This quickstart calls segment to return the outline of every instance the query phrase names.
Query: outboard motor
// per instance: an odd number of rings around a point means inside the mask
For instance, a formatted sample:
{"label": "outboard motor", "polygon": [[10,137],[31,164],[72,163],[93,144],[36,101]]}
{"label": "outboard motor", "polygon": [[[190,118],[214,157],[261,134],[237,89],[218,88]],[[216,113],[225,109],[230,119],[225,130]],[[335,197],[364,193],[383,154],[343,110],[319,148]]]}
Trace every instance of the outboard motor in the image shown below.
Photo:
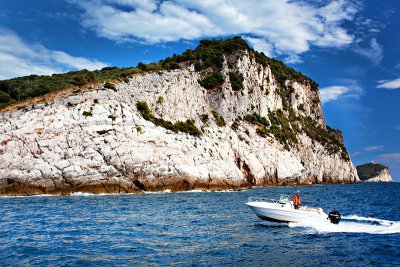
{"label": "outboard motor", "polygon": [[337,211],[330,211],[328,215],[328,219],[329,219],[331,223],[335,224],[339,224],[340,220],[341,220],[341,216],[339,212]]}

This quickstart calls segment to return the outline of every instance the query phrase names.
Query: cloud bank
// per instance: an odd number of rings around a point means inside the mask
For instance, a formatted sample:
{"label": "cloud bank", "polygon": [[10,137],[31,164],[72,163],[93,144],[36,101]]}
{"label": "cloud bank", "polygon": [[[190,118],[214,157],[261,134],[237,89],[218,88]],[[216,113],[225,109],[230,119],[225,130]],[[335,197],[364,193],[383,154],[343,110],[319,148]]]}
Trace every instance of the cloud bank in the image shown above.
{"label": "cloud bank", "polygon": [[384,161],[388,163],[393,164],[399,166],[400,166],[400,153],[389,153],[387,154],[383,154],[379,155],[379,158]]}
{"label": "cloud bank", "polygon": [[72,56],[64,52],[55,50],[50,50],[39,44],[29,44],[25,42],[15,33],[6,29],[0,28],[0,80],[33,74],[42,75],[48,75],[73,70],[87,69],[89,70],[100,69],[108,65],[107,64],[99,61],[85,58]]}
{"label": "cloud bank", "polygon": [[359,10],[359,6],[353,0],[334,0],[323,6],[316,6],[304,1],[274,0],[267,1],[249,0],[210,0],[198,1],[176,0],[165,1],[151,0],[66,0],[70,3],[77,6],[83,10],[82,21],[82,26],[95,32],[99,36],[119,42],[137,42],[150,44],[226,36],[233,35],[240,35],[247,39],[256,49],[264,52],[269,55],[280,54],[286,55],[290,61],[298,63],[300,59],[296,56],[309,50],[311,46],[326,47],[342,47],[351,44],[355,37],[342,26],[344,22],[351,21]]}
{"label": "cloud bank", "polygon": [[353,99],[351,100],[358,99],[364,94],[364,90],[359,84],[357,80],[349,79],[336,79],[335,83],[339,84],[340,85],[336,85],[320,88],[319,93],[320,91],[320,97],[322,104],[332,101],[334,101],[340,98]]}
{"label": "cloud bank", "polygon": [[377,38],[372,38],[368,47],[360,48],[362,47],[356,47],[354,50],[357,54],[361,55],[367,58],[375,65],[379,65],[384,57],[384,53],[382,45],[380,45],[376,39]]}
{"label": "cloud bank", "polygon": [[383,145],[380,145],[376,146],[369,146],[364,148],[364,150],[369,152],[370,151],[375,151],[383,149],[384,147]]}
{"label": "cloud bank", "polygon": [[396,79],[388,81],[379,81],[378,84],[377,88],[387,89],[389,90],[400,89],[400,78]]}
{"label": "cloud bank", "polygon": [[322,103],[325,103],[330,101],[337,100],[340,96],[349,91],[349,88],[344,86],[328,86],[330,87],[321,88],[320,91],[320,98]]}

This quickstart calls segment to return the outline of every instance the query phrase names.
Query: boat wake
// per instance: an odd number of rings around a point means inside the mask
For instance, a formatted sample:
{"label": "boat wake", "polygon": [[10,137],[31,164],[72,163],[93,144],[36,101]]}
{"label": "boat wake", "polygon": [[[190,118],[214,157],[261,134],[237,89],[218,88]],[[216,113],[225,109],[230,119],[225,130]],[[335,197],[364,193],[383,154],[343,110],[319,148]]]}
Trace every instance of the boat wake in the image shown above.
{"label": "boat wake", "polygon": [[400,221],[393,221],[367,217],[362,217],[355,215],[343,217],[342,218],[341,222],[337,225],[326,222],[309,221],[296,223],[289,223],[289,227],[297,227],[310,228],[314,231],[321,233],[335,233],[333,232],[341,233],[339,232],[348,233],[357,233],[380,234],[393,234],[400,233]]}

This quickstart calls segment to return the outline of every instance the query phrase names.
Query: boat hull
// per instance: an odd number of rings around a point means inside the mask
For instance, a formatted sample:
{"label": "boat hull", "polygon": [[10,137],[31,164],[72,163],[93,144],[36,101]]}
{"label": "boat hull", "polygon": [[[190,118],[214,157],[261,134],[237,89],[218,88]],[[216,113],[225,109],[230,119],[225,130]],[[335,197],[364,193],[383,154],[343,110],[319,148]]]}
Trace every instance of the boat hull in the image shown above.
{"label": "boat hull", "polygon": [[327,221],[327,214],[323,213],[322,209],[315,208],[311,208],[303,207],[299,209],[294,209],[292,204],[288,203],[284,205],[277,203],[255,202],[246,203],[257,216],[262,219],[267,221],[278,222],[290,222],[313,221],[318,220]]}

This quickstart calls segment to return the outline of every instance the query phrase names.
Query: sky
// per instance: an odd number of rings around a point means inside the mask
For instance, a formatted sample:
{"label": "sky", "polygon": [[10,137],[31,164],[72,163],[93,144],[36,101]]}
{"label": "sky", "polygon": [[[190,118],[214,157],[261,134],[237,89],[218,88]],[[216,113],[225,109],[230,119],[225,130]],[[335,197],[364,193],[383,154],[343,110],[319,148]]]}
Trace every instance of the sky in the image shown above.
{"label": "sky", "polygon": [[139,62],[150,63],[195,47],[201,39],[220,39],[239,35],[257,50],[282,61],[316,81],[320,86],[320,94],[326,121],[331,127],[340,129],[343,133],[345,144],[355,165],[367,163],[374,161],[388,166],[395,181],[400,182],[400,22],[400,1],[396,0],[194,0],[37,0],[0,0],[0,80],[33,74],[44,75],[82,69],[94,70],[109,66],[127,67],[136,66]]}

